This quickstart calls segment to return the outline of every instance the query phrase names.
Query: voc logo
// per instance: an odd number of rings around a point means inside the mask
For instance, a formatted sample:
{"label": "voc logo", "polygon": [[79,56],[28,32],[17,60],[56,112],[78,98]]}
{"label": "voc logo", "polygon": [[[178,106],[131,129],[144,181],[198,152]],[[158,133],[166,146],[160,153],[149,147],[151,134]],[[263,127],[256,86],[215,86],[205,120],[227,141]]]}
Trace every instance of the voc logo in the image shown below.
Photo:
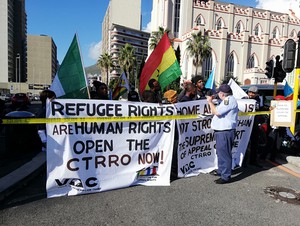
{"label": "voc logo", "polygon": [[55,179],[55,181],[59,188],[60,187],[69,186],[79,188],[84,188],[84,186],[90,188],[94,187],[98,185],[98,181],[97,178],[93,177],[91,177],[84,180],[77,178],[65,178],[61,180],[59,179]]}

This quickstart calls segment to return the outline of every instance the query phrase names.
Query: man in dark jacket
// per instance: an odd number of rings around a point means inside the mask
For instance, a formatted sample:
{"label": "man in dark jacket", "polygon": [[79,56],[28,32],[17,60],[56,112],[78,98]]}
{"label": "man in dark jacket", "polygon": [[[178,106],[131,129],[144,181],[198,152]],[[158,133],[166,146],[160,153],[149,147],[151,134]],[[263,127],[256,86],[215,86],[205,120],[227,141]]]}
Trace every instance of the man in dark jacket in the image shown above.
{"label": "man in dark jacket", "polygon": [[150,90],[145,90],[142,95],[142,100],[143,102],[154,103],[162,103],[162,99],[160,95],[161,86],[160,85],[158,81],[154,79],[150,79],[148,83]]}

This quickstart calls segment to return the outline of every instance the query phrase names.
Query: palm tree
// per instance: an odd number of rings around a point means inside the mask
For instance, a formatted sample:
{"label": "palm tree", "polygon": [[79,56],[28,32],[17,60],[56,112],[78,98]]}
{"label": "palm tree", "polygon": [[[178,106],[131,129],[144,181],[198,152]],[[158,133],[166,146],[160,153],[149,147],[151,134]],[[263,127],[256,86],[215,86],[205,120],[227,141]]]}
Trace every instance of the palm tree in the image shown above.
{"label": "palm tree", "polygon": [[130,83],[134,82],[134,66],[136,65],[135,48],[131,45],[127,43],[126,43],[124,47],[121,48],[119,54],[118,58],[119,64],[122,69],[126,74],[129,78]]}
{"label": "palm tree", "polygon": [[203,59],[204,59],[209,56],[211,52],[211,48],[208,36],[206,35],[202,35],[202,32],[200,31],[197,33],[192,33],[192,37],[188,40],[187,45],[187,51],[189,52],[191,57],[193,57],[193,63],[196,68],[195,76],[196,74],[197,76],[197,71],[199,66],[202,65]]}
{"label": "palm tree", "polygon": [[159,27],[158,31],[156,31],[152,32],[151,36],[150,37],[150,49],[153,50],[157,45],[161,39],[164,34],[165,33],[169,34],[170,32],[170,31],[167,27],[167,29],[162,28],[164,27]]}
{"label": "palm tree", "polygon": [[99,67],[101,69],[105,71],[106,71],[106,84],[109,85],[108,83],[109,73],[114,66],[113,62],[112,57],[109,53],[105,52],[107,53],[102,54],[99,58],[97,62],[97,64]]}

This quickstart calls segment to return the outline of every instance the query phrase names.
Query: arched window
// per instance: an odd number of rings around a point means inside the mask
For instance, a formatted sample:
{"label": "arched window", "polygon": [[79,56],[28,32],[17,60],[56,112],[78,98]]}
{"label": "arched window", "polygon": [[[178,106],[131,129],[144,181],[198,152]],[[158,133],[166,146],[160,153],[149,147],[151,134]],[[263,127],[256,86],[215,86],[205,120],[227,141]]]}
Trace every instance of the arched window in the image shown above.
{"label": "arched window", "polygon": [[234,56],[232,52],[228,57],[226,67],[226,76],[227,78],[231,78],[234,77]]}
{"label": "arched window", "polygon": [[207,80],[212,70],[213,61],[211,52],[208,57],[204,58],[202,65],[202,74],[205,80]]}
{"label": "arched window", "polygon": [[294,30],[292,30],[290,34],[290,37],[295,38],[296,36],[296,31]]}
{"label": "arched window", "polygon": [[216,30],[220,30],[223,26],[222,27],[223,23],[222,25],[222,19],[220,18],[217,22],[216,26]]}
{"label": "arched window", "polygon": [[253,54],[248,60],[246,68],[248,69],[256,67],[255,66],[255,59]]}
{"label": "arched window", "polygon": [[275,27],[272,32],[272,37],[273,39],[278,38],[279,38],[279,31],[278,27]]}
{"label": "arched window", "polygon": [[261,32],[261,29],[259,24],[257,24],[254,29],[254,35],[256,36],[260,36]]}
{"label": "arched window", "polygon": [[236,33],[238,33],[238,34],[242,32],[243,29],[241,21],[239,21],[236,26]]}
{"label": "arched window", "polygon": [[196,26],[198,26],[204,24],[204,20],[202,16],[200,15],[199,15],[196,20]]}
{"label": "arched window", "polygon": [[174,36],[177,37],[178,37],[179,28],[180,18],[180,0],[176,0],[175,2],[174,9]]}

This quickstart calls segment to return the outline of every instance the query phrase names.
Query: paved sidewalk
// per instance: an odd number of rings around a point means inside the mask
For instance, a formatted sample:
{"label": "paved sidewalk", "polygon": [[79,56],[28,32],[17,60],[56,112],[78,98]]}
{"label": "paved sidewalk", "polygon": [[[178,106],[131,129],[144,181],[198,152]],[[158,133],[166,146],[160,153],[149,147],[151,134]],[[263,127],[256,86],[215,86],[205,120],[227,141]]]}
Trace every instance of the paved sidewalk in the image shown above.
{"label": "paved sidewalk", "polygon": [[46,152],[40,152],[30,158],[29,157],[21,159],[20,158],[16,164],[7,164],[2,167],[2,172],[7,173],[1,177],[0,178],[0,201],[1,201],[15,191],[20,188],[23,184],[32,179],[33,176],[37,174],[42,167],[46,162]]}
{"label": "paved sidewalk", "polygon": [[291,156],[284,154],[280,154],[278,158],[277,157],[276,162],[285,167],[291,170],[296,173],[300,174],[300,156]]}

